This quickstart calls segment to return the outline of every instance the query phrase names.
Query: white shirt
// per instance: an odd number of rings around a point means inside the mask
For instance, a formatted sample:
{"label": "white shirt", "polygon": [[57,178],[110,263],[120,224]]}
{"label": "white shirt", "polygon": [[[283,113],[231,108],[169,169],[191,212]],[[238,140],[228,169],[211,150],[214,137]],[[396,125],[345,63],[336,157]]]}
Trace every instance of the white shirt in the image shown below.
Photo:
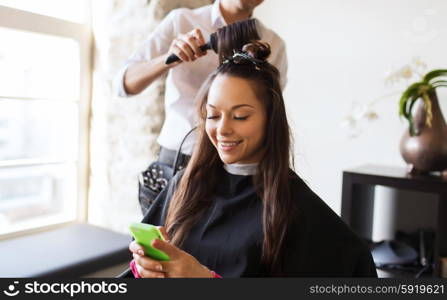
{"label": "white shirt", "polygon": [[[208,75],[218,67],[218,55],[209,49],[206,55],[193,62],[183,63],[169,70],[166,81],[165,100],[165,120],[157,142],[163,147],[173,150],[177,150],[182,140],[189,130],[197,124],[197,110],[194,101],[196,94]],[[170,12],[150,35],[141,48],[134,53],[123,68],[117,75],[115,85],[119,96],[124,97],[130,96],[125,91],[123,82],[125,73],[129,65],[139,62],[149,61],[168,52],[170,44],[178,35],[187,33],[195,28],[200,28],[205,40],[209,40],[209,36],[219,28],[227,25],[220,11],[219,2],[215,0],[214,4],[194,9],[180,8]],[[268,59],[270,63],[276,66],[280,72],[281,84],[283,89],[287,80],[287,60],[284,41],[275,33],[259,22],[261,40],[269,42],[272,52]],[[182,153],[191,154],[195,138],[192,133],[185,141],[182,147]]]}

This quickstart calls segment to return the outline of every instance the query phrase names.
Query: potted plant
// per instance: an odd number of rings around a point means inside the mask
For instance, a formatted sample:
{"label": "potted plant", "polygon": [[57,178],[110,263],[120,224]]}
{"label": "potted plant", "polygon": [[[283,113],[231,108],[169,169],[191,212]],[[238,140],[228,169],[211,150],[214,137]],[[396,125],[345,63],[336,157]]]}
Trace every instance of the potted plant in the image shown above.
{"label": "potted plant", "polygon": [[424,75],[421,81],[411,84],[403,93],[400,99],[399,106],[399,114],[409,122],[409,129],[405,132],[401,140],[400,148],[403,158],[409,164],[411,172],[420,172],[443,171],[447,170],[447,127],[439,106],[436,89],[440,87],[447,87],[447,69],[440,69],[431,71]]}
{"label": "potted plant", "polygon": [[[447,87],[447,70],[439,69],[441,70],[434,70],[429,72],[423,77],[421,81],[412,84],[405,90],[400,99],[399,108],[399,115],[408,120],[409,124],[410,135],[413,136],[417,135],[415,126],[412,112],[413,107],[417,100],[423,99],[424,107],[427,114],[426,123],[427,126],[431,127],[432,115],[432,101],[437,101],[437,98],[435,89],[439,87]],[[433,93],[436,100],[433,100]]]}

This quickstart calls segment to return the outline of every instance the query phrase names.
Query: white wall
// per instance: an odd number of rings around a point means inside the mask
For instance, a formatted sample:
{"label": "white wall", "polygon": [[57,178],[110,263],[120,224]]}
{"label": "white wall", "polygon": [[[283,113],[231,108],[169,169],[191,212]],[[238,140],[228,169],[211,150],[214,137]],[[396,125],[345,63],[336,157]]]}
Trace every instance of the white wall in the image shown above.
{"label": "white wall", "polygon": [[[396,69],[418,56],[431,68],[447,68],[447,0],[439,0],[267,0],[256,10],[256,16],[286,40],[289,62],[289,82],[284,93],[291,125],[294,129],[297,170],[311,186],[336,212],[340,212],[342,170],[347,168],[369,163],[404,166],[397,146],[406,124],[398,118],[398,95],[379,102],[376,107],[379,119],[364,125],[361,135],[355,139],[349,138],[348,129],[341,127],[342,118],[349,112],[352,101],[366,103],[395,89],[384,87],[384,74],[391,69]],[[446,113],[447,94],[445,90],[440,95],[440,101]]]}

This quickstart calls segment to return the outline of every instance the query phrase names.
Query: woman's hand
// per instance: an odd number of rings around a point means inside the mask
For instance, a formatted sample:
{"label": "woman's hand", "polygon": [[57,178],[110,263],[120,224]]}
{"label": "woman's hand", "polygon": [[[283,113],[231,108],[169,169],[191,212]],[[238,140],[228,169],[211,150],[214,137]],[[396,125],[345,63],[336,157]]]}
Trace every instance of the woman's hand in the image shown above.
{"label": "woman's hand", "polygon": [[[137,269],[141,277],[146,278],[174,278],[178,277],[183,278],[191,278],[195,277],[199,278],[214,277],[210,270],[198,262],[194,257],[168,242],[157,239],[152,242],[152,246],[162,251],[168,255],[170,259],[169,261],[158,261],[144,255],[144,251],[143,247],[134,241],[130,244],[129,248],[133,255]],[[166,235],[163,228],[160,228],[165,237]]]}
{"label": "woman's hand", "polygon": [[200,30],[196,28],[188,33],[180,35],[172,42],[169,49],[169,53],[174,53],[182,61],[186,62],[193,61],[198,58],[202,56],[206,55],[206,51],[202,51],[199,47],[205,44],[205,41],[202,34]]}

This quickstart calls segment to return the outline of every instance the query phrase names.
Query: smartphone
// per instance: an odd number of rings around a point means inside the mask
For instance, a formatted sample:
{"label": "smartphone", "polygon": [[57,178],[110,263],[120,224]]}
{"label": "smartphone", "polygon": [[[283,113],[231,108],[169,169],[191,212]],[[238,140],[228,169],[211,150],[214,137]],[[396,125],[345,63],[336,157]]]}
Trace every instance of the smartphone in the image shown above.
{"label": "smartphone", "polygon": [[165,241],[160,231],[156,226],[148,224],[142,223],[132,223],[129,227],[132,235],[137,243],[143,247],[145,251],[145,255],[154,259],[161,261],[168,261],[169,259],[168,255],[161,251],[151,246],[152,240],[159,239]]}

